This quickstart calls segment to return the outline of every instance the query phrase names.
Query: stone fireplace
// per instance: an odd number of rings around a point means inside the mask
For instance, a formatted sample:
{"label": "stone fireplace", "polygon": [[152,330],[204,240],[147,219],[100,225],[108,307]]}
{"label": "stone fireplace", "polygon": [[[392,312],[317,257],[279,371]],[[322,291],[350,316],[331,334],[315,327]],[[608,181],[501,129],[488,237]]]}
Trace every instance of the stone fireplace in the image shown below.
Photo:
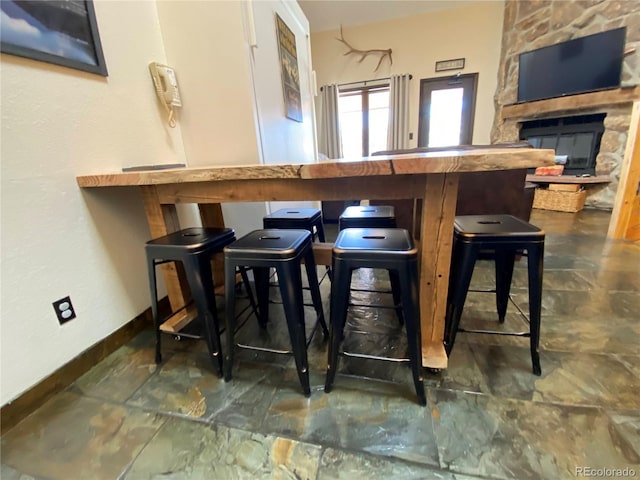
{"label": "stone fireplace", "polygon": [[[531,128],[545,128],[556,122],[560,126],[564,126],[569,118],[603,116],[598,150],[590,174],[610,176],[611,183],[589,188],[586,204],[602,208],[612,208],[620,174],[630,123],[633,101],[637,100],[640,81],[640,2],[609,0],[564,1],[560,0],[506,0],[505,5],[501,59],[497,91],[495,96],[496,114],[492,131],[492,143],[518,141]],[[520,53],[575,38],[615,28],[627,26],[625,59],[623,64],[622,87],[620,95],[614,96],[587,94],[564,97],[556,104],[553,100],[530,102],[529,106],[521,104],[515,108],[509,107],[517,102],[518,68],[518,57]]]}

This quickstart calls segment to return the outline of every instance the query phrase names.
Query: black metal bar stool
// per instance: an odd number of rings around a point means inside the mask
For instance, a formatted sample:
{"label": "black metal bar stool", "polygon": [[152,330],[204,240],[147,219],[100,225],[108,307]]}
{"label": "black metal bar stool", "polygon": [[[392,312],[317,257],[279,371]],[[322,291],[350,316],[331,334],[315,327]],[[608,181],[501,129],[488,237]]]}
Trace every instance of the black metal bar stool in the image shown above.
{"label": "black metal bar stool", "polygon": [[[181,230],[149,241],[145,246],[151,297],[151,303],[156,339],[156,363],[161,363],[161,335],[157,296],[156,267],[161,264],[174,261],[182,262],[199,318],[204,328],[204,337],[217,375],[222,376],[222,355],[211,265],[211,258],[214,253],[222,252],[224,247],[235,241],[234,229],[224,228],[208,228],[196,227]],[[256,306],[249,285],[246,272],[241,271],[251,304],[255,310]],[[235,285],[235,275],[228,279],[228,285]],[[225,290],[234,291],[233,287]]]}
{"label": "black metal bar stool", "polygon": [[[289,209],[281,209],[263,217],[263,229],[303,229],[312,232],[312,242],[317,238],[319,242],[326,242],[322,214],[321,209],[309,208],[293,208]],[[328,266],[325,274],[320,280],[321,284],[325,276],[331,276],[330,270]]]}
{"label": "black metal bar stool", "polygon": [[[396,228],[395,210],[393,206],[380,205],[374,206],[351,206],[346,208],[339,217],[339,231],[348,228]],[[397,275],[390,269],[389,274],[391,286],[391,291],[380,291],[368,289],[351,289],[355,291],[386,293],[392,293],[393,297],[394,307],[396,310],[399,322],[403,322],[402,310],[399,306],[401,301],[399,292],[400,290]]]}
{"label": "black metal bar stool", "polygon": [[[541,369],[538,350],[539,344],[543,270],[544,243],[545,235],[544,231],[531,224],[511,215],[470,215],[456,217],[454,227],[454,240],[449,295],[445,327],[445,349],[450,355],[458,331],[477,333],[511,335],[530,337],[530,347],[534,375],[541,375]],[[529,314],[528,319],[515,302],[521,316],[529,323],[529,332],[505,332],[485,330],[463,330],[459,325],[476,260],[481,259],[495,259],[496,289],[487,291],[496,294],[496,304],[499,322],[504,322],[508,304],[510,300],[510,289],[516,255],[523,255],[527,257],[528,278]]]}
{"label": "black metal bar stool", "polygon": [[376,206],[351,206],[346,208],[339,217],[339,231],[348,228],[396,228],[396,223],[395,212],[393,206],[378,205]]}
{"label": "black metal bar stool", "polygon": [[316,236],[320,242],[325,242],[325,236],[321,210],[313,208],[293,208],[289,209],[281,209],[263,217],[263,229],[270,229],[278,228],[285,229],[303,229],[311,232],[315,241]]}
{"label": "black metal bar stool", "polygon": [[[259,348],[276,353],[292,353],[295,359],[298,375],[305,395],[310,395],[307,349],[308,344],[305,329],[304,308],[302,292],[301,264],[304,259],[308,281],[317,318],[316,329],[318,324],[322,327],[324,335],[329,335],[325,321],[312,246],[312,237],[310,231],[297,229],[265,229],[253,231],[224,248],[225,262],[225,273],[227,281],[234,277],[236,267],[253,267],[258,295],[258,307],[261,327],[265,328],[268,320],[268,288],[263,287],[264,282],[268,282],[268,273],[270,268],[275,268],[278,276],[281,295],[291,343],[291,352],[284,352]],[[227,288],[225,297],[227,308],[226,322],[228,344],[225,361],[225,381],[231,380],[234,348],[235,317],[232,313],[235,307],[235,296],[233,290]]]}
{"label": "black metal bar stool", "polygon": [[[419,403],[425,406],[426,400],[421,371],[422,364],[421,351],[420,316],[418,286],[419,281],[417,249],[408,231],[404,229],[388,228],[349,228],[340,231],[334,245],[332,258],[333,278],[331,293],[331,306],[330,319],[331,327],[325,392],[330,392],[338,367],[338,356],[348,313],[351,277],[353,270],[360,268],[375,268],[393,271],[397,275],[404,314],[408,345],[409,358],[399,360],[409,362],[412,368],[413,380]],[[349,352],[349,356],[387,360],[391,359]]]}

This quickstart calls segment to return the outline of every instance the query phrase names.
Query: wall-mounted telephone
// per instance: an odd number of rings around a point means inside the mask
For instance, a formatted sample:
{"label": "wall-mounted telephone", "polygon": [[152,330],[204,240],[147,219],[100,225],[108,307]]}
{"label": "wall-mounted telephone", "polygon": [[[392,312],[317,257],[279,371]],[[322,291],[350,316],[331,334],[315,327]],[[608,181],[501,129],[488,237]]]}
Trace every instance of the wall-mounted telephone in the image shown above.
{"label": "wall-mounted telephone", "polygon": [[174,107],[180,107],[182,106],[176,78],[174,70],[170,67],[154,62],[150,62],[149,68],[158,97],[169,114],[168,121],[171,128],[176,126],[174,115]]}

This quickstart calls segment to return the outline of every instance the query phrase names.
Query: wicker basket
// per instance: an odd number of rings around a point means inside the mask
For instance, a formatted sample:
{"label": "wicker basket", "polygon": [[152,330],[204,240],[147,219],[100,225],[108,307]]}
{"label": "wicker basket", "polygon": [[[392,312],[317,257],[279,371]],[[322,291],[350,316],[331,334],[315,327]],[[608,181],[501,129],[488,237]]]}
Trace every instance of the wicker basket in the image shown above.
{"label": "wicker basket", "polygon": [[586,191],[582,190],[576,192],[556,191],[539,188],[535,190],[533,208],[550,210],[568,212],[577,212],[583,209],[585,203]]}

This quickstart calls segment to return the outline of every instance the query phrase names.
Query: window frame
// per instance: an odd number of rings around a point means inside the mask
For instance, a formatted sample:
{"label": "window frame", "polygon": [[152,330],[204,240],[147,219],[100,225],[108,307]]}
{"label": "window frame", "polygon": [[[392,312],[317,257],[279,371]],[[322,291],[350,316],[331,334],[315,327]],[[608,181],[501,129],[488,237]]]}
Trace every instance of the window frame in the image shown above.
{"label": "window frame", "polygon": [[362,156],[368,156],[372,153],[369,150],[369,94],[372,93],[384,91],[390,92],[390,83],[367,86],[368,85],[345,88],[339,88],[339,98],[351,96],[361,95],[362,99],[361,105],[362,119]]}

